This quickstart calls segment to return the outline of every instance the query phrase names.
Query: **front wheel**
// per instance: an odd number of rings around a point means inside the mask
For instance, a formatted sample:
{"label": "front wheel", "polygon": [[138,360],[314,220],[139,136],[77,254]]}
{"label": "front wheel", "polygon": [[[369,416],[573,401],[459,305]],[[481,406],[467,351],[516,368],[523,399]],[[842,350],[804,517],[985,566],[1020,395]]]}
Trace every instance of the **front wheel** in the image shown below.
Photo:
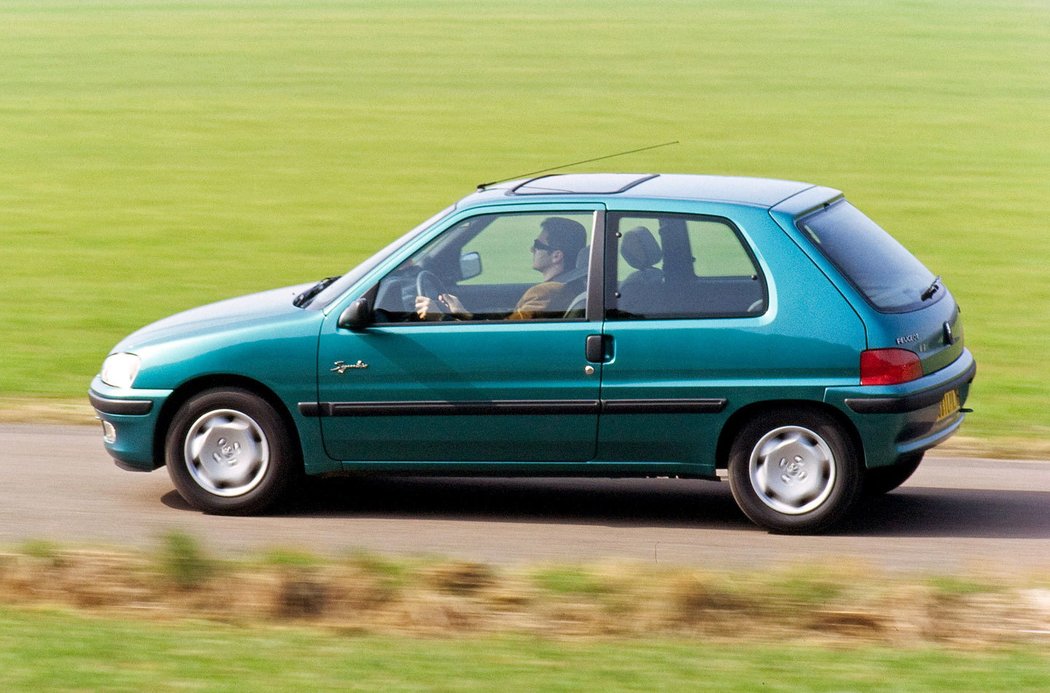
{"label": "front wheel", "polygon": [[842,518],[854,504],[861,486],[861,463],[848,436],[834,420],[818,411],[770,412],[756,416],[743,427],[732,444],[728,464],[729,479],[733,496],[741,510],[756,524],[778,533],[813,533],[823,531]]}
{"label": "front wheel", "polygon": [[300,466],[297,451],[277,411],[266,401],[247,391],[238,389],[217,389],[203,392],[189,399],[177,412],[167,433],[165,452],[169,474],[180,495],[192,506],[206,512],[225,514],[254,514],[272,507],[287,491]]}

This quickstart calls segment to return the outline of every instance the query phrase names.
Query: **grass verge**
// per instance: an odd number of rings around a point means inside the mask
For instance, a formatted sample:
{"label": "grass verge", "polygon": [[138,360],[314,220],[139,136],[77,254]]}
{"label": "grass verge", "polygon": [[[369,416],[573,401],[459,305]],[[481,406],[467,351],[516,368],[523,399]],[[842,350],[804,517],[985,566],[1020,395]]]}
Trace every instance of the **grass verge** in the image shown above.
{"label": "grass verge", "polygon": [[211,557],[193,537],[175,532],[162,538],[156,551],[137,553],[67,549],[49,542],[32,542],[0,556],[0,605],[71,607],[103,615],[148,620],[200,620],[246,626],[300,624],[342,634],[433,637],[510,636],[580,639],[696,638],[718,642],[762,642],[776,640],[834,646],[946,646],[985,649],[1047,641],[1044,632],[1050,629],[1050,576],[1021,578],[973,575],[900,576],[884,573],[861,564],[799,565],[759,572],[726,572],[632,564],[544,565],[510,569],[480,563],[431,558],[399,559],[367,553],[331,560],[279,548],[256,557],[232,561]]}
{"label": "grass verge", "polygon": [[126,552],[77,549],[35,540],[0,555],[0,690],[124,690],[205,688],[209,690],[560,691],[592,690],[789,691],[1041,691],[1050,686],[1050,576],[1005,579],[986,575],[891,576],[862,565],[789,566],[756,574],[630,565],[543,565],[511,569],[437,558],[396,558],[363,552],[332,560],[282,548],[234,561],[211,557],[194,537],[176,532],[162,536],[154,551]]}
{"label": "grass verge", "polygon": [[0,687],[7,691],[72,690],[164,690],[205,688],[209,690],[500,691],[755,691],[849,690],[854,691],[1038,691],[1050,686],[1050,654],[1027,646],[984,652],[960,651],[934,647],[900,650],[869,646],[843,649],[816,648],[796,643],[758,643],[745,647],[702,640],[656,638],[641,640],[569,641],[519,636],[434,638],[344,635],[300,627],[239,627],[210,623],[153,623],[77,614],[55,610],[0,609]]}

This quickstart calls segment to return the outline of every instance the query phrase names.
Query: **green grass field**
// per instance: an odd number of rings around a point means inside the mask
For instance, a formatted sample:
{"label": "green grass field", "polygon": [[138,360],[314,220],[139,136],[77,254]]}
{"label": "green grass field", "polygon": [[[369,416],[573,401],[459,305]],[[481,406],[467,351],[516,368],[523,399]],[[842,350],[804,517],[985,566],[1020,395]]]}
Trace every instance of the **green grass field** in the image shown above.
{"label": "green grass field", "polygon": [[75,690],[226,690],[479,691],[835,691],[1038,691],[1050,684],[1047,654],[1033,647],[974,652],[927,648],[912,651],[873,647],[827,650],[802,643],[735,645],[681,640],[629,641],[553,641],[520,637],[423,639],[340,635],[305,628],[239,627],[217,624],[125,622],[53,612],[23,611],[0,608],[0,683],[6,691]]}
{"label": "green grass field", "polygon": [[1050,263],[1045,218],[1050,189],[1050,7],[1044,2],[911,1],[802,3],[713,0],[705,2],[365,2],[206,0],[191,3],[157,0],[7,0],[0,5],[0,228],[4,288],[0,296],[0,396],[81,397],[109,348],[126,333],[156,318],[210,300],[339,273],[414,224],[487,180],[673,139],[681,144],[583,168],[756,175],[799,179],[839,187],[945,279],[964,307],[968,342],[980,362],[966,433],[986,437],[1044,437],[1049,433]]}

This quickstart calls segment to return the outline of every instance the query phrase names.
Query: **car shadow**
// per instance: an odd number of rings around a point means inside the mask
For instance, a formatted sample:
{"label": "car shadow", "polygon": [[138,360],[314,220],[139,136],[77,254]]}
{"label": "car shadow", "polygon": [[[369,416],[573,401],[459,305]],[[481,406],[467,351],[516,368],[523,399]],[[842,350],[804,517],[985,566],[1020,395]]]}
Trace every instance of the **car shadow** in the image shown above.
{"label": "car shadow", "polygon": [[[584,524],[599,524],[622,527],[654,527],[739,530],[755,526],[738,510],[727,484],[693,480],[649,479],[471,478],[372,476],[310,480],[279,512],[283,518],[339,518],[439,519],[453,521]],[[861,501],[850,516],[827,533],[834,536],[893,537],[1024,538],[1050,538],[1050,492],[925,488],[902,488],[884,496]],[[161,499],[170,508],[193,511],[174,490]]]}
{"label": "car shadow", "polygon": [[1050,492],[1038,491],[904,487],[886,495],[861,502],[848,519],[835,528],[834,534],[879,537],[948,537],[982,539],[1050,539]]}
{"label": "car shadow", "polygon": [[659,525],[679,527],[719,526],[745,527],[750,523],[736,507],[727,485],[691,480],[649,479],[492,478],[364,477],[312,481],[286,511],[291,513],[317,516],[422,518],[498,522],[530,522],[576,524],[603,524],[613,526],[648,526]]}

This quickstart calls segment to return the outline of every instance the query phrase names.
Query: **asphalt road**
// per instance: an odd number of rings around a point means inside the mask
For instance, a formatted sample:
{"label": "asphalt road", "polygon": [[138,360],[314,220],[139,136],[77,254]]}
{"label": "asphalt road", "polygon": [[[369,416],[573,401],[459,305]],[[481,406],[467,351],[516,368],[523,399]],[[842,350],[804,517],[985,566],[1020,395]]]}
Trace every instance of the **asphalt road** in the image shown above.
{"label": "asphalt road", "polygon": [[117,470],[103,450],[95,427],[0,425],[0,546],[16,547],[27,540],[47,539],[61,544],[150,548],[172,529],[191,533],[216,555],[237,555],[281,547],[336,557],[356,550],[437,555],[502,564],[615,560],[732,568],[859,559],[883,570],[928,572],[983,571],[1028,574],[1050,570],[1050,463],[945,458],[930,455],[906,486],[860,508],[854,519],[827,536],[773,536],[750,524],[736,508],[726,483],[675,480],[481,479],[431,479],[409,478],[339,479],[313,483],[291,509],[279,515],[251,518],[210,516],[189,509],[174,490],[164,469],[146,475]]}

